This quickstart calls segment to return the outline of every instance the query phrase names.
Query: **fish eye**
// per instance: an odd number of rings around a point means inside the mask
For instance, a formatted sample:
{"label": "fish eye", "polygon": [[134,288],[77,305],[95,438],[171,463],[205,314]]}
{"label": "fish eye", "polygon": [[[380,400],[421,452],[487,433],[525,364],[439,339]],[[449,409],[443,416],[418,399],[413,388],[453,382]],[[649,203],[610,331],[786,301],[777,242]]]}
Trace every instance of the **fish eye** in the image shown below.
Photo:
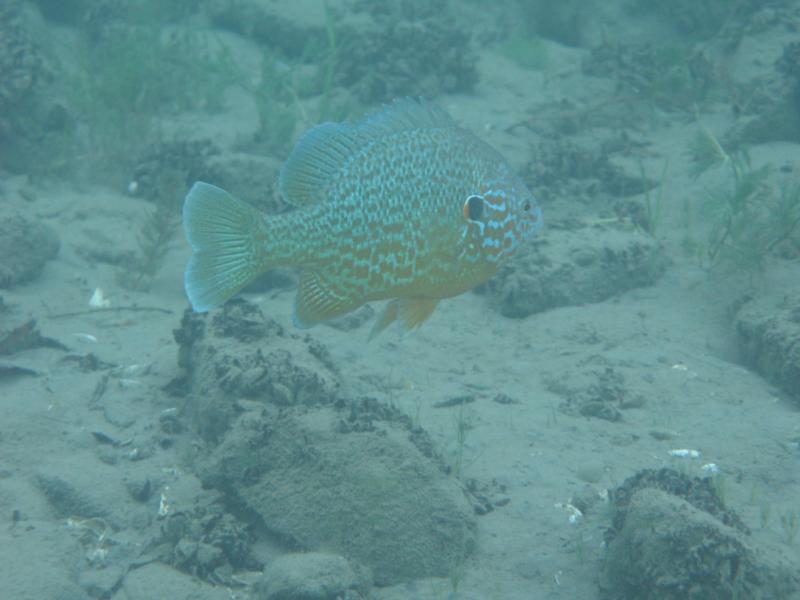
{"label": "fish eye", "polygon": [[527,212],[531,210],[531,204],[530,202],[526,202],[523,206],[523,211]]}
{"label": "fish eye", "polygon": [[472,221],[479,221],[483,215],[484,203],[484,199],[478,195],[471,195],[465,201],[463,210],[465,218]]}

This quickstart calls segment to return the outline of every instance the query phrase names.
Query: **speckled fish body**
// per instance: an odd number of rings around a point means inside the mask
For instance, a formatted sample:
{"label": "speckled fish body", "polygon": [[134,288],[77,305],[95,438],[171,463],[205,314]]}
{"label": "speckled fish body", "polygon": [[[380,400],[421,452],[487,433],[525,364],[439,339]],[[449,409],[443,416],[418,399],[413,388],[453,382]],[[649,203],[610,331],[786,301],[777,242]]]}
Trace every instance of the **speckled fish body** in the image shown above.
{"label": "speckled fish body", "polygon": [[457,126],[444,111],[433,104],[402,99],[357,123],[325,123],[309,131],[298,144],[281,172],[279,184],[283,196],[298,209],[285,215],[264,217],[216,187],[197,182],[184,202],[184,229],[194,252],[186,271],[186,290],[195,310],[206,310],[223,302],[261,272],[276,266],[291,266],[302,270],[293,320],[303,327],[352,311],[368,301],[392,299],[373,332],[398,319],[409,330],[427,319],[440,299],[462,293],[490,278],[500,263],[541,227],[541,213],[531,193],[499,154],[469,132]]}

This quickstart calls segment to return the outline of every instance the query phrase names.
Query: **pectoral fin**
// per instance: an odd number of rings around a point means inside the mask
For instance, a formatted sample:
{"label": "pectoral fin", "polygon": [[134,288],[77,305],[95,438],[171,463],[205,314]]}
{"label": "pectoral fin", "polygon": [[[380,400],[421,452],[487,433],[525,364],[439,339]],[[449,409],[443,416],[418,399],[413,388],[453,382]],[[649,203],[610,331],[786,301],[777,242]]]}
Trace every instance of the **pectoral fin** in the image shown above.
{"label": "pectoral fin", "polygon": [[401,326],[404,331],[409,331],[418,327],[430,317],[439,303],[439,299],[418,298],[404,299],[391,300],[376,321],[370,333],[369,339],[371,340],[392,323],[396,320],[400,321]]}

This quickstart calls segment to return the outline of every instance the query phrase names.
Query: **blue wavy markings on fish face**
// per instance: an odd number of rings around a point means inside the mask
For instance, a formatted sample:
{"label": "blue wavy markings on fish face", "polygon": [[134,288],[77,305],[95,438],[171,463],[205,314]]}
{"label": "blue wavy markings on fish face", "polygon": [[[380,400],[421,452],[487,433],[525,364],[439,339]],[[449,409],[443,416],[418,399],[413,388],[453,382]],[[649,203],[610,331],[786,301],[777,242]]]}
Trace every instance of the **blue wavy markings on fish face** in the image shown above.
{"label": "blue wavy markings on fish face", "polygon": [[481,258],[492,263],[497,263],[511,256],[525,240],[535,235],[542,225],[542,213],[533,195],[519,178],[511,172],[505,163],[500,163],[494,176],[485,178],[479,191],[466,200],[464,212],[467,221],[462,237],[467,238],[472,233],[478,240],[479,252],[474,252],[474,260]]}

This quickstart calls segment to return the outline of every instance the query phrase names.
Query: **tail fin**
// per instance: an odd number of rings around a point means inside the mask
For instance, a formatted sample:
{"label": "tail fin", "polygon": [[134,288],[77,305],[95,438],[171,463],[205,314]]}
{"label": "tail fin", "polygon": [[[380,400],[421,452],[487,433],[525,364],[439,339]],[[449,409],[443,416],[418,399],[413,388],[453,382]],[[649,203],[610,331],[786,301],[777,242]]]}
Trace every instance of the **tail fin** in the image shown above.
{"label": "tail fin", "polygon": [[186,293],[194,310],[198,312],[205,312],[222,304],[268,267],[266,264],[259,264],[259,243],[263,243],[264,235],[259,235],[264,226],[263,218],[255,208],[236,199],[220,188],[199,181],[194,184],[184,200],[182,218],[185,235],[193,251],[185,272],[184,281]]}

